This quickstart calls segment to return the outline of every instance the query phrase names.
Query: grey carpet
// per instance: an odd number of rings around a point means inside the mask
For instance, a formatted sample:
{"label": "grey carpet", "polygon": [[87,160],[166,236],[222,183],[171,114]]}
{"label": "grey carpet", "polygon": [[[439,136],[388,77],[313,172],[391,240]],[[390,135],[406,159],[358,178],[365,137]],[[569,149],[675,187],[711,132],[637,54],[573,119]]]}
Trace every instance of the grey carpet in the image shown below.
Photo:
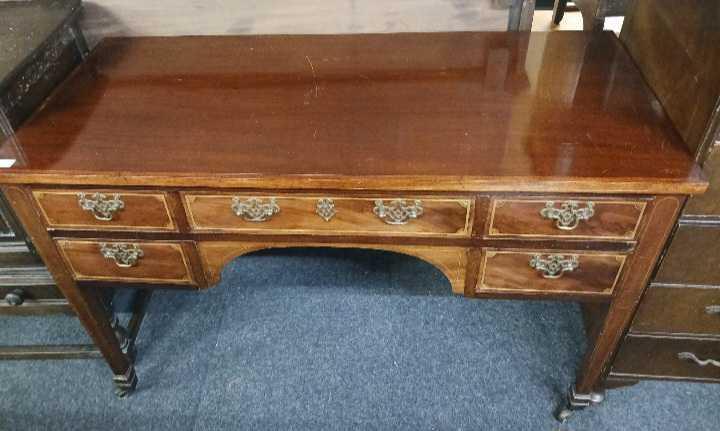
{"label": "grey carpet", "polygon": [[[464,430],[556,430],[551,413],[571,380],[584,348],[579,308],[573,303],[468,300],[450,295],[449,283],[431,266],[409,257],[378,252],[337,250],[287,250],[261,253],[240,258],[226,268],[221,285],[206,292],[159,292],[153,299],[139,341],[138,373],[141,380],[137,392],[125,401],[113,397],[109,372],[101,361],[0,362],[0,430]],[[568,426],[574,430],[714,430],[720,425],[720,386],[649,382],[610,392],[604,405],[577,414]],[[59,316],[50,318],[0,318],[0,344],[43,341],[88,342],[76,319]]]}

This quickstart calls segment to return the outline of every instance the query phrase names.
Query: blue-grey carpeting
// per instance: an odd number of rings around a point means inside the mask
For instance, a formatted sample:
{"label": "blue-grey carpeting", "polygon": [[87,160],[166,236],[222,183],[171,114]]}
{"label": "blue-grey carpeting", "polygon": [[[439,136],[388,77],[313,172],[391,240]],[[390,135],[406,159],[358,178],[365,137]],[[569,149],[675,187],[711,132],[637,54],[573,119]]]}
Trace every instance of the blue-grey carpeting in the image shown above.
{"label": "blue-grey carpeting", "polygon": [[[226,268],[222,284],[206,292],[159,292],[154,296],[138,344],[139,389],[130,399],[118,400],[113,395],[109,372],[102,361],[0,362],[0,430],[514,430],[556,430],[552,412],[571,379],[585,347],[579,308],[573,303],[468,300],[450,295],[449,284],[434,267],[413,258],[381,252],[307,249],[264,252],[240,258]],[[575,415],[568,426],[571,430],[714,430],[720,428],[720,385],[646,382],[636,386],[610,392],[606,403]],[[43,341],[80,343],[88,340],[75,318],[58,316],[50,318],[0,318],[0,344]]]}

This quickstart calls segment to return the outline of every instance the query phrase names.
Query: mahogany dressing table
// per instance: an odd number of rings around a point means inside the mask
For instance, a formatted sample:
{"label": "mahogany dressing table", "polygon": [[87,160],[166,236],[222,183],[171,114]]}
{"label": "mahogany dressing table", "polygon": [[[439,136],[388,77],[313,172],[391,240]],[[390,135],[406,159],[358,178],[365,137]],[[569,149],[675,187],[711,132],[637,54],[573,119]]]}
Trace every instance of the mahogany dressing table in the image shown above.
{"label": "mahogany dressing table", "polygon": [[223,266],[245,253],[272,247],[350,247],[380,249],[412,255],[436,265],[447,277],[454,293],[471,298],[556,299],[606,305],[588,329],[589,347],[566,406],[574,410],[602,400],[602,382],[686,196],[706,190],[704,177],[623,47],[612,33],[453,33],[368,35],[127,38],[105,39],[47,101],[43,108],[0,149],[2,189],[53,275],[111,368],[119,396],[127,395],[138,383],[133,363],[118,342],[98,293],[109,287],[206,289],[218,283]]}

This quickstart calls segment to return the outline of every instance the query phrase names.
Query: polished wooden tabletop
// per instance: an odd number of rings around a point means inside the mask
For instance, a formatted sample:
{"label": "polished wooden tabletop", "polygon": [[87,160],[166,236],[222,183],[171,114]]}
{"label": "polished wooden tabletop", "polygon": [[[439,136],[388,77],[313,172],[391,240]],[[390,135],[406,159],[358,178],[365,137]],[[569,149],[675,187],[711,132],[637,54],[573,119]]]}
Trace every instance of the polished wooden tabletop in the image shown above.
{"label": "polished wooden tabletop", "polygon": [[0,157],[17,160],[12,168],[0,170],[0,182],[239,187],[334,188],[465,191],[521,191],[667,193],[697,193],[705,188],[703,177],[651,91],[613,33],[556,32],[552,33],[433,33],[361,35],[138,38],[106,39],[14,138],[4,142]]}

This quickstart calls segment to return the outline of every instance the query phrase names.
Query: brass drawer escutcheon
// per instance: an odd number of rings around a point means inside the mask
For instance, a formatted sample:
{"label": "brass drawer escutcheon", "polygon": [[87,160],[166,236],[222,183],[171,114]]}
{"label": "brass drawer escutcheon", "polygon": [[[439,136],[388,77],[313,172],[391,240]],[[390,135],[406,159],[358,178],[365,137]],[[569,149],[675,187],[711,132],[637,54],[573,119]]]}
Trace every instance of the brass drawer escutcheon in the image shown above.
{"label": "brass drawer escutcheon", "polygon": [[128,268],[136,266],[139,259],[143,257],[144,253],[142,249],[136,244],[114,243],[100,243],[100,250],[103,257],[114,260],[117,266],[121,268]]}
{"label": "brass drawer escutcheon", "polygon": [[561,230],[574,230],[579,225],[580,221],[588,221],[594,214],[594,208],[595,204],[592,202],[587,202],[585,208],[580,208],[580,202],[576,201],[566,201],[561,204],[560,208],[555,208],[555,201],[548,201],[540,212],[541,216],[548,219],[556,220],[556,227]]}
{"label": "brass drawer escutcheon", "polygon": [[336,214],[335,205],[333,200],[329,198],[322,198],[317,201],[316,207],[316,212],[322,219],[326,221],[330,221]]}
{"label": "brass drawer escutcheon", "polygon": [[402,225],[406,224],[412,219],[416,219],[423,214],[423,208],[421,200],[415,200],[409,205],[405,200],[397,199],[391,201],[387,206],[383,200],[375,200],[375,205],[373,212],[375,215],[386,223],[392,225]]}
{"label": "brass drawer escutcheon", "polygon": [[242,202],[239,197],[234,197],[232,200],[232,210],[238,217],[242,217],[245,221],[252,222],[263,222],[267,221],[275,215],[280,212],[280,208],[277,203],[276,198],[270,198],[269,202],[265,203],[259,198],[250,198]]}
{"label": "brass drawer escutcheon", "polygon": [[78,203],[83,210],[92,212],[92,213],[97,220],[104,221],[112,221],[115,213],[124,208],[125,204],[121,199],[119,194],[114,194],[112,198],[108,199],[107,196],[101,193],[95,193],[89,196],[82,192],[77,194],[78,198]]}
{"label": "brass drawer escutcheon", "polygon": [[579,261],[578,256],[572,255],[567,257],[563,255],[548,255],[544,257],[540,254],[532,256],[529,262],[530,267],[542,273],[542,277],[550,279],[556,279],[562,277],[565,272],[573,271],[579,267]]}

